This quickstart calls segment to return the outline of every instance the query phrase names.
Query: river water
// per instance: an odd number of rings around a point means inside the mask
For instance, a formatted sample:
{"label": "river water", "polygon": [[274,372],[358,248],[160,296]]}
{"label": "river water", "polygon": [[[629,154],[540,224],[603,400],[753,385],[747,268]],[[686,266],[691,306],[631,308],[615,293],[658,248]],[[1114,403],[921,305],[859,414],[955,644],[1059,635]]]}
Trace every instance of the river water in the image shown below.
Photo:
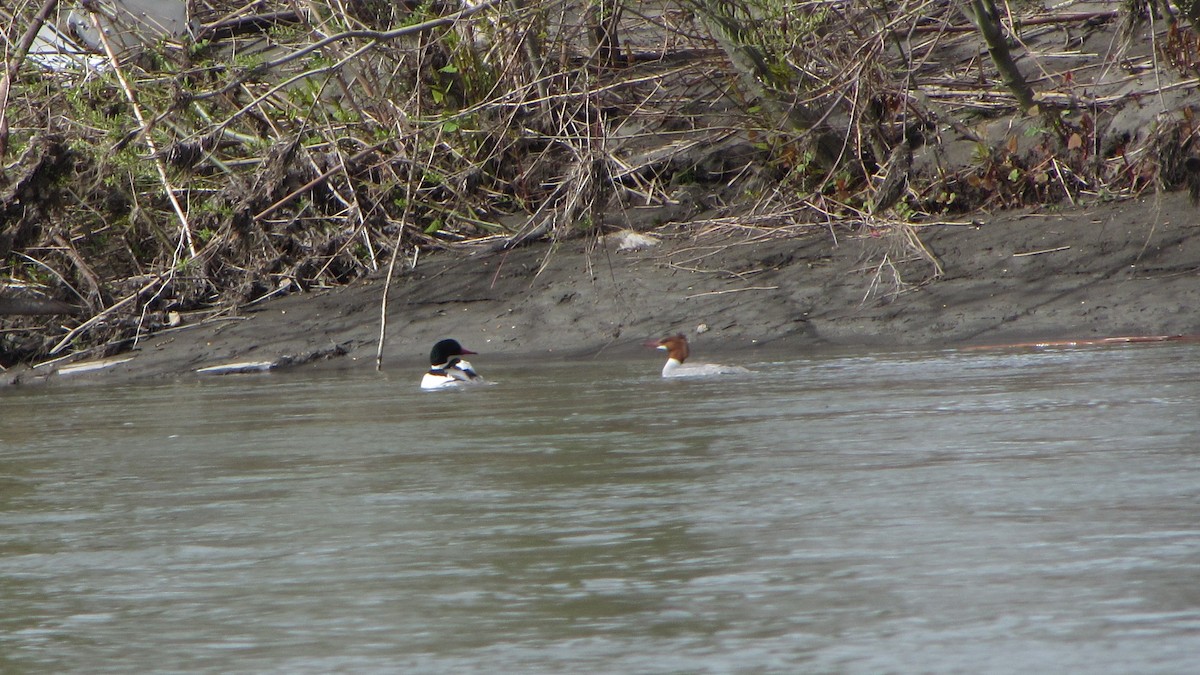
{"label": "river water", "polygon": [[1200,345],[1176,344],[1054,351],[839,354],[747,363],[755,376],[662,382],[657,359],[533,365],[473,363],[499,384],[464,391],[419,392],[419,373],[277,374],[218,377],[142,386],[10,388],[0,395],[0,672],[863,673],[1194,672],[1200,653]]}

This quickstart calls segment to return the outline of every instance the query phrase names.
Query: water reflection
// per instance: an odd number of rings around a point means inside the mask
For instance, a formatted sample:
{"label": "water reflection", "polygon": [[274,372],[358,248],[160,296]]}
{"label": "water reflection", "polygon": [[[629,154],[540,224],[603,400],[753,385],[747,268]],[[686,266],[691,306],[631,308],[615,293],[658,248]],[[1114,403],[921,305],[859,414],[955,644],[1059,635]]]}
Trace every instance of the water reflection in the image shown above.
{"label": "water reflection", "polygon": [[59,388],[0,391],[0,669],[105,672],[144,670],[535,672],[989,671],[1040,670],[1175,672],[1189,669],[1200,628],[1200,456],[1200,351],[1189,344],[1059,352],[842,355],[771,363],[751,385],[721,381],[663,382],[642,362],[489,368],[500,385],[459,392],[420,392],[402,376],[271,374],[120,388]]}

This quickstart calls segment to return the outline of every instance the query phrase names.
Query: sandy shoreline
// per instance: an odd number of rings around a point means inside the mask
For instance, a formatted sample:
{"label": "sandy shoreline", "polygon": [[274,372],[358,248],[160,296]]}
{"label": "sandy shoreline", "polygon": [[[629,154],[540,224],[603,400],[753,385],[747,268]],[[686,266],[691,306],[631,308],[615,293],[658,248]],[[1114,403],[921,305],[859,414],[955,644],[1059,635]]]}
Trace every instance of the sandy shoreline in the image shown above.
{"label": "sandy shoreline", "polygon": [[[670,226],[654,232],[660,243],[640,251],[618,251],[615,239],[585,239],[499,251],[478,250],[425,255],[414,268],[398,271],[390,297],[385,369],[420,366],[434,340],[453,335],[487,358],[580,358],[638,351],[645,339],[671,332],[688,333],[697,353],[722,353],[764,346],[785,354],[823,346],[932,347],[1091,339],[1129,335],[1200,334],[1200,222],[1183,192],[1079,209],[1010,212],[976,217],[976,225],[932,225],[915,230],[932,260],[896,236],[835,237],[828,232]],[[314,367],[374,368],[383,281],[380,277],[353,286],[278,298],[240,312],[142,338],[134,349],[106,357],[65,359],[35,368],[14,368],[0,374],[0,384],[115,382],[174,377],[205,377],[196,370],[233,365],[235,371]]]}

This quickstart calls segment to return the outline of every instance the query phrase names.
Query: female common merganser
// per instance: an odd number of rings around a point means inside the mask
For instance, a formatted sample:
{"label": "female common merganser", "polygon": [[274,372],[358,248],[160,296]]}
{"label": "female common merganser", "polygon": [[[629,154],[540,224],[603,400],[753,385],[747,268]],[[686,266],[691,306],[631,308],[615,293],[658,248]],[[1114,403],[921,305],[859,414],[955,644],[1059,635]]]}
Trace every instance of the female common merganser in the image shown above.
{"label": "female common merganser", "polygon": [[688,377],[750,373],[747,369],[736,366],[726,366],[714,364],[689,364],[685,366],[684,363],[690,354],[688,342],[684,334],[677,334],[654,341],[650,341],[648,345],[667,352],[668,358],[662,370],[662,377]]}
{"label": "female common merganser", "polygon": [[430,357],[431,368],[424,376],[421,383],[421,389],[435,389],[458,386],[464,384],[476,384],[484,382],[483,378],[476,373],[470,363],[460,357],[464,355],[473,355],[477,353],[463,348],[455,339],[445,339],[436,343],[431,350]]}

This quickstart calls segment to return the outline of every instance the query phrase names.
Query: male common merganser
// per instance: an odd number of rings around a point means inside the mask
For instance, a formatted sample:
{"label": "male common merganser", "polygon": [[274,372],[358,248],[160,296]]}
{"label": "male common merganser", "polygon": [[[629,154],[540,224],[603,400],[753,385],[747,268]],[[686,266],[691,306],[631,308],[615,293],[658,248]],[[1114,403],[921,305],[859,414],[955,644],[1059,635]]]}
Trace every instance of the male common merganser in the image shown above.
{"label": "male common merganser", "polygon": [[685,366],[684,363],[690,354],[687,338],[682,334],[676,334],[656,341],[652,341],[646,344],[667,352],[668,358],[662,370],[662,377],[690,377],[750,373],[747,369],[736,366],[726,366],[714,364],[689,364]]}
{"label": "male common merganser", "polygon": [[477,353],[463,348],[455,339],[444,339],[434,345],[430,354],[431,369],[424,375],[421,384],[421,389],[437,389],[447,387],[453,387],[465,384],[476,384],[484,382],[483,378],[476,373],[470,363],[461,357],[465,355],[473,355]]}

